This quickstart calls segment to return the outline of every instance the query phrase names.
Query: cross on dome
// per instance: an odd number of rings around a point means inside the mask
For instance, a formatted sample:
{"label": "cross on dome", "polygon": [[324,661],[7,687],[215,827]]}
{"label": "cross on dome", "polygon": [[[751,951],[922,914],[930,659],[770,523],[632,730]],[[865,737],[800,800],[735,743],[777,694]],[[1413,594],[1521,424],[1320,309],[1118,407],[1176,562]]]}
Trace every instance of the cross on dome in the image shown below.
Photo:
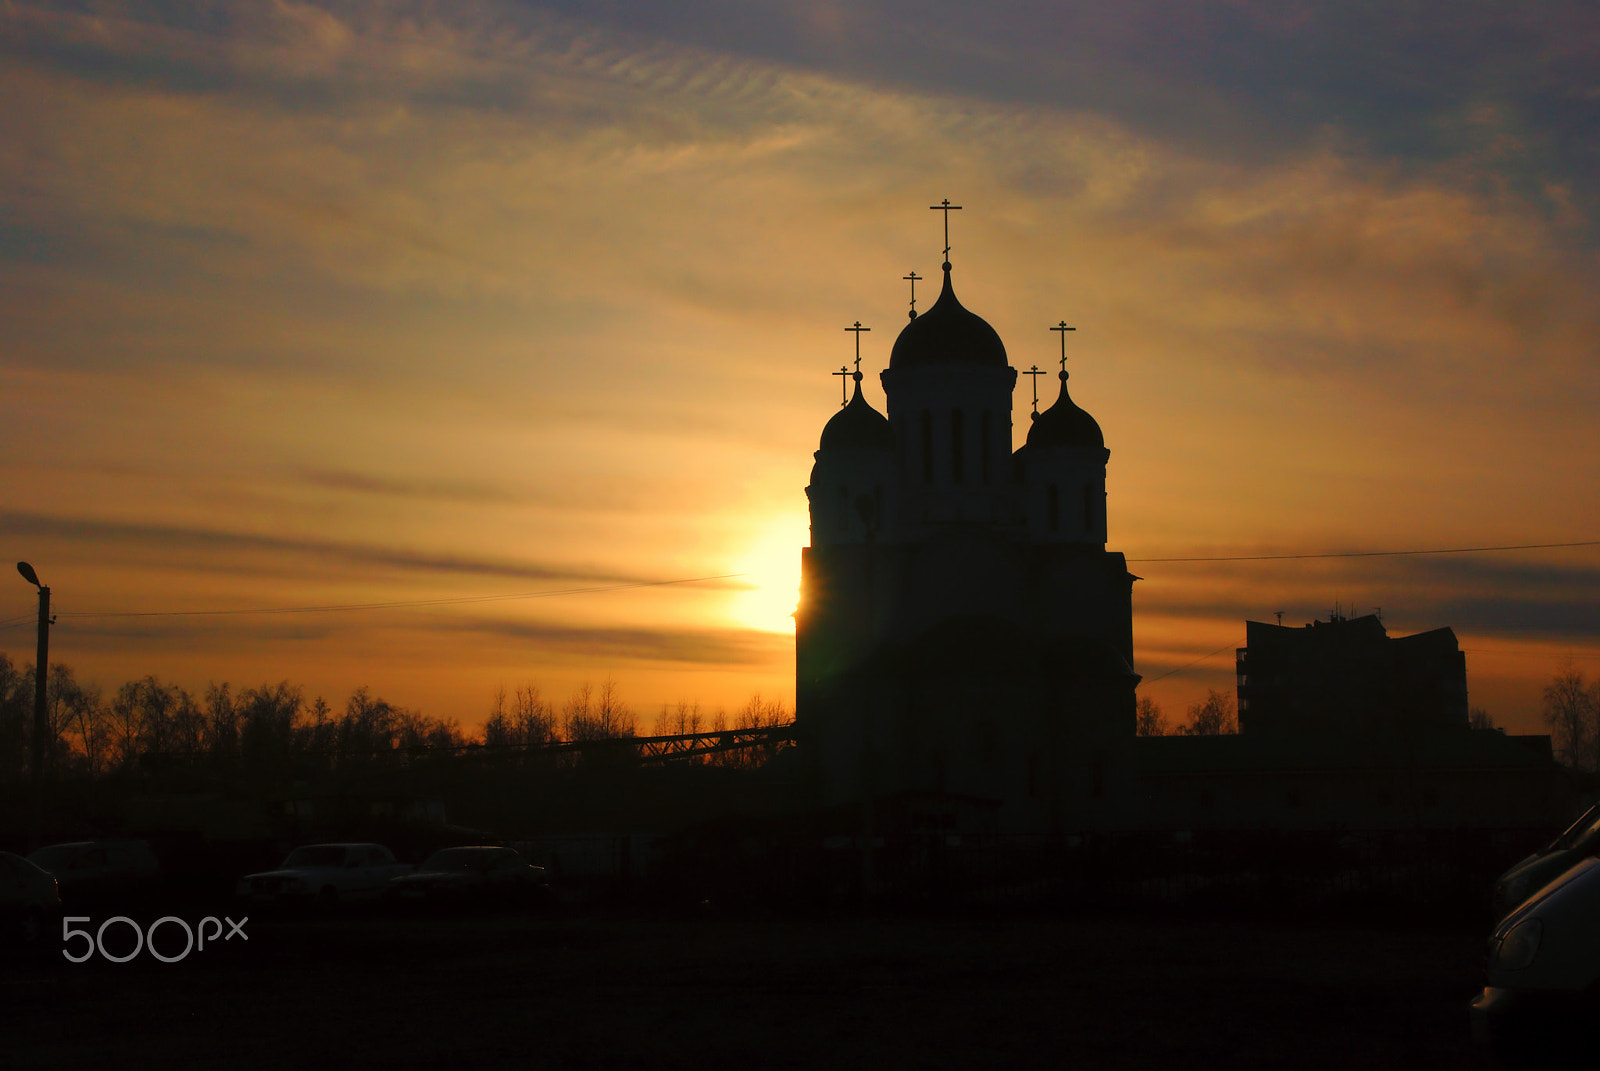
{"label": "cross on dome", "polygon": [[1021,374],[1031,376],[1032,394],[1032,414],[1035,419],[1038,414],[1037,377],[1046,373],[1040,370],[1036,364],[1029,369]]}
{"label": "cross on dome", "polygon": [[949,211],[956,210],[961,210],[963,206],[952,205],[948,198],[944,198],[939,205],[929,206],[931,210],[943,211],[944,235],[944,261],[943,268],[947,273],[950,269],[949,255],[951,247],[948,238]]}
{"label": "cross on dome", "polygon": [[839,371],[830,374],[841,377],[841,408],[847,404],[845,381],[844,377],[851,375],[847,366],[841,366]]}
{"label": "cross on dome", "polygon": [[1061,351],[1060,362],[1061,368],[1060,375],[1062,379],[1068,378],[1065,366],[1067,358],[1065,347],[1065,332],[1070,331],[1076,331],[1075,327],[1066,325],[1064,319],[1055,326],[1051,326],[1050,330],[1061,333]]}
{"label": "cross on dome", "polygon": [[921,279],[913,270],[910,274],[902,278],[911,282],[911,294],[909,319],[915,319],[917,314],[915,307],[915,282]]}
{"label": "cross on dome", "polygon": [[856,321],[853,326],[843,329],[855,333],[855,370],[853,377],[855,382],[860,383],[863,377],[860,371],[860,365],[861,359],[859,349],[861,332],[870,331],[871,327],[862,327],[860,321]]}

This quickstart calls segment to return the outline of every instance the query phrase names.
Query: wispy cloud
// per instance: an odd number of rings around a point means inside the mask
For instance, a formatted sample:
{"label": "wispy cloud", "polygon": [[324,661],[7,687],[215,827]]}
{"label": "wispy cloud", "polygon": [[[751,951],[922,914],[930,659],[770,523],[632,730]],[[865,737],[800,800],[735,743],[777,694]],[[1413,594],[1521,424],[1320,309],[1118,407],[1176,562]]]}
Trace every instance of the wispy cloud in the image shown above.
{"label": "wispy cloud", "polygon": [[379,567],[418,572],[469,575],[531,581],[584,581],[625,584],[663,580],[636,573],[620,573],[563,564],[476,558],[424,552],[377,544],[347,543],[217,529],[0,511],[0,533],[14,540],[39,537],[91,544],[144,555],[154,552],[195,567],[194,554],[243,552],[253,559],[261,555],[285,556],[323,563],[339,563],[370,568]]}

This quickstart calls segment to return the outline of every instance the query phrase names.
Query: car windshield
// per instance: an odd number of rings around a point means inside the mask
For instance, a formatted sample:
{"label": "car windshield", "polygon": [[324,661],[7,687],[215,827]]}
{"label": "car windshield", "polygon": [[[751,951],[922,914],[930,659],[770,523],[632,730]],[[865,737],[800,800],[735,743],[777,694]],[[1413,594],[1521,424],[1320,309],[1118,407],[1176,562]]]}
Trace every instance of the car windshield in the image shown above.
{"label": "car windshield", "polygon": [[1552,843],[1546,848],[1546,852],[1566,851],[1573,848],[1590,833],[1600,828],[1600,802],[1591,807]]}
{"label": "car windshield", "polygon": [[49,871],[69,868],[82,850],[82,845],[57,845],[39,849],[28,856],[28,860],[42,869]]}
{"label": "car windshield", "polygon": [[419,869],[424,872],[473,871],[487,871],[493,867],[499,855],[497,851],[478,848],[458,848],[442,850],[429,857]]}
{"label": "car windshield", "polygon": [[341,867],[345,861],[346,853],[342,846],[320,845],[299,848],[292,852],[283,863],[283,869],[326,867]]}

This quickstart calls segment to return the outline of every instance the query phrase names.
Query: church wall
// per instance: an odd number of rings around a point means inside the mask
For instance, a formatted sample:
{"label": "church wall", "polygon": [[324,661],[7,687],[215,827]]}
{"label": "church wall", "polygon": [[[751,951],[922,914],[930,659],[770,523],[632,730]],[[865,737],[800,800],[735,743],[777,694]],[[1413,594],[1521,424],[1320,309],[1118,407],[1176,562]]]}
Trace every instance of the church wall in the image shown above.
{"label": "church wall", "polygon": [[1065,447],[1028,448],[1017,455],[1022,471],[1023,498],[1028,537],[1034,543],[1078,543],[1104,546],[1107,539],[1106,450]]}
{"label": "church wall", "polygon": [[[903,521],[908,530],[942,522],[1009,523],[1014,512],[1014,488],[1010,477],[1012,389],[1016,378],[1015,369],[965,366],[938,366],[908,370],[887,369],[880,374],[888,404],[888,419],[896,435]],[[959,443],[954,415],[960,413]],[[989,460],[985,466],[985,443]]]}

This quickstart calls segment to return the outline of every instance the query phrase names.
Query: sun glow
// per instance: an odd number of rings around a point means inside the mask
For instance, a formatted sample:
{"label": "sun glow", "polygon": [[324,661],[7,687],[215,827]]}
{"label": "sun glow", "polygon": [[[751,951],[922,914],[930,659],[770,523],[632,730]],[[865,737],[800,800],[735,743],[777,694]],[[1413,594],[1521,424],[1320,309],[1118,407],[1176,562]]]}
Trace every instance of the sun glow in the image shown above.
{"label": "sun glow", "polygon": [[737,621],[747,627],[763,631],[793,633],[795,626],[794,615],[798,602],[800,578],[800,548],[805,543],[807,519],[803,513],[774,519],[756,532],[754,539],[738,564],[738,570],[752,587],[738,593],[733,600],[732,613]]}

